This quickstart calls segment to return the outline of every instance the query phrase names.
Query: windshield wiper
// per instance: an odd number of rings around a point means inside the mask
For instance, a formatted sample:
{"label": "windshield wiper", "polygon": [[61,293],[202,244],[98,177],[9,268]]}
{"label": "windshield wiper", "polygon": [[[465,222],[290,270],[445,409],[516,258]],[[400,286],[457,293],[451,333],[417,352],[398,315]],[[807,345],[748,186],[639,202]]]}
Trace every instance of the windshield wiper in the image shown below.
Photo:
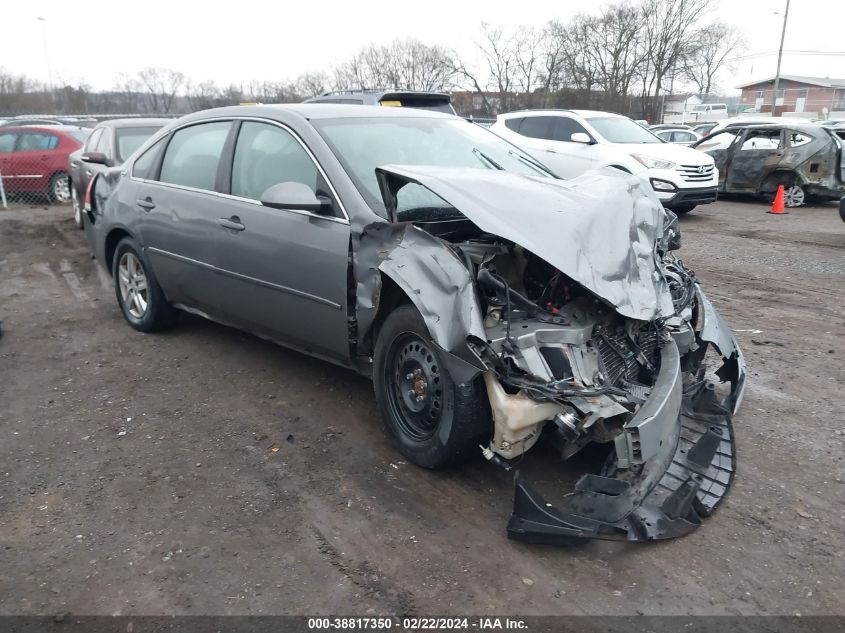
{"label": "windshield wiper", "polygon": [[480,150],[474,147],[472,151],[477,156],[497,170],[504,170],[504,168],[499,164]]}
{"label": "windshield wiper", "polygon": [[541,164],[532,159],[525,155],[509,150],[509,155],[513,156],[528,166],[533,168],[541,173],[546,176],[550,176],[554,177],[554,174],[553,174]]}

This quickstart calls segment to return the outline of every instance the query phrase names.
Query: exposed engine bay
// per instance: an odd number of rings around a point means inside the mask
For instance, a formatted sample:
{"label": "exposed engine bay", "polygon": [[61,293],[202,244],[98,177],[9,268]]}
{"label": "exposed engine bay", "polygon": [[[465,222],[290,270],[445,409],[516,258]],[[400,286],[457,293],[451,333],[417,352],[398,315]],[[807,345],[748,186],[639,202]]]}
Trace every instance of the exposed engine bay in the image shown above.
{"label": "exposed engine bay", "polygon": [[[409,181],[426,186],[461,211],[462,218],[415,217],[398,239],[395,227],[389,236],[394,246],[378,268],[403,287],[409,288],[437,343],[454,355],[452,373],[468,380],[482,374],[494,425],[489,445],[480,447],[487,459],[506,469],[543,437],[548,437],[566,460],[590,443],[613,444],[614,458],[597,473],[586,473],[561,504],[548,503],[517,474],[514,513],[507,529],[510,537],[533,542],[570,543],[589,538],[648,540],[677,536],[692,530],[723,500],[735,468],[730,418],[740,403],[744,386],[744,362],[733,337],[699,287],[695,275],[672,253],[681,246],[677,218],[631,177],[620,176],[614,206],[607,205],[608,196],[587,200],[568,183],[535,190],[529,183],[518,203],[536,213],[547,236],[519,229],[500,221],[515,201],[494,190],[503,176],[486,177],[488,183],[469,183],[451,174],[448,181],[435,170],[384,169],[383,189],[394,193]],[[711,347],[723,361],[714,376],[731,384],[728,394],[719,394],[705,360]],[[582,211],[564,218],[557,197],[576,197]],[[424,274],[411,277],[410,257]],[[427,247],[445,244],[448,254]]]}

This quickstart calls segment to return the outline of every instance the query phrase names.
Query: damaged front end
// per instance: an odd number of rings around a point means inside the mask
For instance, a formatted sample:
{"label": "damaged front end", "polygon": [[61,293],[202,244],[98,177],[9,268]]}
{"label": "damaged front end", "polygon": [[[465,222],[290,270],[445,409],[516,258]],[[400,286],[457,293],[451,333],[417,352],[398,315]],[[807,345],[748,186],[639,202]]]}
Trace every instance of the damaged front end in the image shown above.
{"label": "damaged front end", "polygon": [[[743,398],[745,363],[732,335],[701,290],[693,272],[671,253],[680,245],[676,219],[657,202],[646,183],[622,173],[591,174],[565,183],[495,172],[386,167],[378,170],[383,195],[394,220],[399,192],[408,183],[425,187],[462,214],[463,221],[424,220],[372,230],[369,239],[381,239],[378,261],[363,262],[396,282],[419,308],[435,340],[451,360],[453,373],[465,382],[483,374],[493,419],[492,439],[482,449],[484,456],[505,468],[543,438],[554,443],[562,459],[568,459],[592,442],[612,446],[612,453],[601,472],[582,475],[572,493],[553,503],[543,499],[535,488],[517,473],[513,514],[507,527],[510,538],[537,543],[567,544],[593,538],[641,541],[676,537],[692,531],[724,499],[735,469],[732,416]],[[722,364],[710,368],[712,351]],[[368,317],[365,309],[359,311],[359,321]]]}

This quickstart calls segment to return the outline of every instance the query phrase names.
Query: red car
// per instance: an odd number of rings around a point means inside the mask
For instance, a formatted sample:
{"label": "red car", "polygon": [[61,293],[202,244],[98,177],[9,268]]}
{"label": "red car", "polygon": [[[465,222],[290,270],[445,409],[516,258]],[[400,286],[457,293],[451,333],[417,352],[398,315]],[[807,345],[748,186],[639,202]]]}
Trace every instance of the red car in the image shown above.
{"label": "red car", "polygon": [[52,202],[66,203],[70,200],[67,169],[69,155],[81,147],[90,131],[83,128],[72,126],[20,126],[0,129],[0,174],[6,195],[45,196]]}

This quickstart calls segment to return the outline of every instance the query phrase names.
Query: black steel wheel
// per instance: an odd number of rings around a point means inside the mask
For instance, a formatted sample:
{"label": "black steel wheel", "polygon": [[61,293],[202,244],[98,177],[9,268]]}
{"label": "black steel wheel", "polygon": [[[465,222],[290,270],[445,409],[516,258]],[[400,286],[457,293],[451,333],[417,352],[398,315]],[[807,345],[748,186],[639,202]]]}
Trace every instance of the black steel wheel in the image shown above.
{"label": "black steel wheel", "polygon": [[489,441],[491,427],[489,406],[484,385],[480,376],[465,384],[458,384],[452,378],[444,361],[445,353],[431,339],[422,317],[412,305],[402,305],[388,315],[381,327],[375,345],[373,375],[376,398],[386,430],[401,453],[417,465],[429,468],[435,468],[465,460],[480,454],[479,445]]}

